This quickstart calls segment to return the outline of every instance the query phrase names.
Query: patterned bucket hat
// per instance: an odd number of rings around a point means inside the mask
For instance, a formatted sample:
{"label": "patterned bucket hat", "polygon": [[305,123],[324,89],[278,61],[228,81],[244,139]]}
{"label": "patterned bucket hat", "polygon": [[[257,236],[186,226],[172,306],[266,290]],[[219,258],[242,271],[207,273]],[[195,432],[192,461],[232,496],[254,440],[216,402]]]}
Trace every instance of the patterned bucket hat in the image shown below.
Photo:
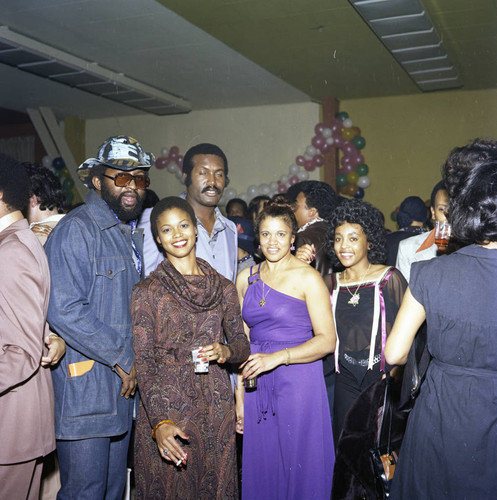
{"label": "patterned bucket hat", "polygon": [[136,139],[128,136],[116,136],[106,139],[99,149],[97,158],[89,158],[77,168],[77,172],[80,179],[86,187],[90,188],[91,177],[90,172],[95,165],[102,164],[109,167],[125,171],[131,171],[138,168],[145,169],[151,168],[155,161],[155,156],[151,153],[144,152],[141,146]]}

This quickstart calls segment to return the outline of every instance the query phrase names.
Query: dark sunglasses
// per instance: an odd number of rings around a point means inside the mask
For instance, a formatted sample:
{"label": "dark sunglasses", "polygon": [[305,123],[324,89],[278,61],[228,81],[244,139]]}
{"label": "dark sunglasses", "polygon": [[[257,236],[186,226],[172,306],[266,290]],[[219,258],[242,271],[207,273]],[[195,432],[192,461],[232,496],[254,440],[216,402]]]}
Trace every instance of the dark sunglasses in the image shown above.
{"label": "dark sunglasses", "polygon": [[124,187],[128,186],[131,182],[133,180],[137,189],[146,189],[150,184],[150,180],[148,176],[142,174],[138,175],[133,175],[129,173],[123,173],[119,173],[113,177],[102,173],[103,176],[113,180],[116,187]]}

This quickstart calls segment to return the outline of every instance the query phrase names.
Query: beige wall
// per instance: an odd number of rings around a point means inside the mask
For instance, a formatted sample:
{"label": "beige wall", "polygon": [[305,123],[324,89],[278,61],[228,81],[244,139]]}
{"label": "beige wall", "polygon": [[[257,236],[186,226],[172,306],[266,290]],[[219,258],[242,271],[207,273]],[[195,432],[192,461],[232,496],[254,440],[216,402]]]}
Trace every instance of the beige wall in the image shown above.
{"label": "beige wall", "polygon": [[[123,134],[134,136],[146,150],[154,153],[158,157],[162,148],[177,145],[182,155],[189,147],[201,142],[211,142],[221,147],[227,156],[229,164],[230,187],[235,188],[238,193],[245,192],[249,186],[277,181],[283,174],[287,174],[289,165],[293,163],[297,155],[303,154],[314,133],[314,127],[319,120],[320,105],[311,103],[289,105],[267,106],[204,111],[194,111],[188,114],[165,117],[144,116],[93,120],[87,121],[86,132],[86,154],[94,156],[101,142],[110,135]],[[153,168],[151,174],[151,188],[155,190],[160,197],[182,193],[184,189],[173,174]],[[319,179],[319,172],[314,171],[311,178]]]}
{"label": "beige wall", "polygon": [[[474,137],[497,137],[497,90],[481,91],[457,91],[430,93],[418,95],[341,101],[340,109],[348,112],[355,125],[360,127],[367,143],[363,152],[370,169],[371,186],[366,191],[365,199],[380,208],[385,215],[387,227],[395,230],[395,225],[390,219],[390,214],[407,195],[418,195],[424,200],[429,198],[432,187],[440,178],[440,168],[450,150],[455,146],[464,144]],[[163,147],[178,145],[182,154],[192,145],[201,142],[217,143],[226,153],[230,163],[231,186],[241,193],[251,184],[269,183],[286,174],[296,155],[303,153],[314,133],[314,126],[319,120],[320,108],[315,102],[289,105],[202,111],[195,111],[188,114],[168,117],[139,116],[86,121],[86,151],[88,156],[93,156],[101,142],[107,137],[116,134],[129,134],[138,139],[146,150],[158,155]],[[160,197],[180,193],[184,188],[171,173],[153,168],[151,173],[152,187]],[[320,172],[314,171],[311,178],[318,178]]]}
{"label": "beige wall", "polygon": [[424,200],[429,199],[432,187],[441,179],[440,169],[451,149],[465,144],[475,137],[497,138],[497,90],[485,91],[458,91],[429,93],[418,95],[341,101],[340,109],[348,112],[355,125],[359,126],[367,142],[364,152],[365,159],[370,168],[371,185],[366,191],[365,199],[381,209],[385,216],[387,228],[396,229],[395,225],[390,219],[390,215],[406,196],[418,195]]}

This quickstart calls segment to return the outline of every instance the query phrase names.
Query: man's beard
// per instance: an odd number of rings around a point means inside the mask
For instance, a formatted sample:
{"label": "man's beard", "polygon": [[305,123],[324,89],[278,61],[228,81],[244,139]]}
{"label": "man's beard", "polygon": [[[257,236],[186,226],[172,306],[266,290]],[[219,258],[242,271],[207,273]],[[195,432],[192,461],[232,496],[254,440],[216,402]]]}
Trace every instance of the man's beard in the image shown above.
{"label": "man's beard", "polygon": [[135,189],[134,193],[136,197],[136,203],[134,208],[125,208],[122,203],[122,197],[124,196],[125,192],[116,197],[111,191],[107,189],[106,185],[102,182],[101,187],[101,197],[108,205],[122,222],[126,223],[138,218],[141,213],[144,200],[144,196],[140,196],[138,192]]}

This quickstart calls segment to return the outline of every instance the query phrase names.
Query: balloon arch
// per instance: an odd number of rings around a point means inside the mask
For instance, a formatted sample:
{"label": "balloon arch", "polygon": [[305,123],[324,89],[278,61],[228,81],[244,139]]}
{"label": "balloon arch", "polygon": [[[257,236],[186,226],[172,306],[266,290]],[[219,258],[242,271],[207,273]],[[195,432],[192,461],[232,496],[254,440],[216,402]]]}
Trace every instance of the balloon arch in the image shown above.
{"label": "balloon arch", "polygon": [[[333,148],[338,148],[342,153],[336,179],[336,184],[340,194],[351,196],[361,199],[365,194],[364,190],[370,186],[370,180],[368,176],[369,168],[362,153],[366,143],[359,127],[355,126],[347,112],[339,112],[329,126],[319,123],[314,127],[314,134],[303,155],[298,155],[288,169],[288,173],[283,174],[277,181],[255,185],[250,185],[245,192],[238,193],[234,187],[228,187],[225,191],[219,205],[224,205],[231,199],[237,197],[249,202],[254,196],[265,195],[271,196],[278,193],[285,193],[290,186],[309,178],[309,173],[320,167],[324,164],[324,154],[331,152]],[[163,147],[154,165],[159,169],[165,169],[176,176],[179,181],[183,182],[182,173],[183,158],[177,145],[169,148]]]}

